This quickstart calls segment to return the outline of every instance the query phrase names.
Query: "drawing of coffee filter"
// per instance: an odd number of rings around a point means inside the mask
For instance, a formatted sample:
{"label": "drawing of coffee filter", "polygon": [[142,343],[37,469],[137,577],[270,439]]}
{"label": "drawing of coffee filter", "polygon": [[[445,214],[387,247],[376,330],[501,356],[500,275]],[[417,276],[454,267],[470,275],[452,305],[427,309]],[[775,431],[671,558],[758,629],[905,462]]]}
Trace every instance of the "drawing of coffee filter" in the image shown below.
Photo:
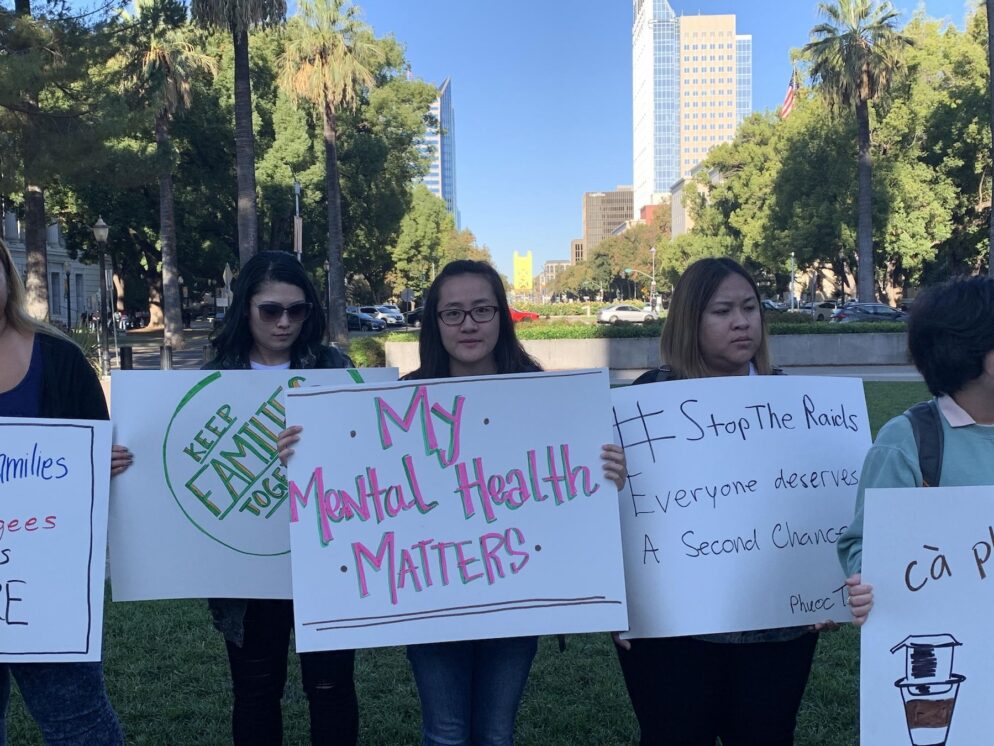
{"label": "drawing of coffee filter", "polygon": [[895,682],[902,696],[910,739],[913,746],[944,746],[947,740],[959,687],[966,677],[952,672],[955,647],[962,645],[950,634],[933,635],[911,635],[890,649],[892,654],[904,648],[906,655],[906,675]]}

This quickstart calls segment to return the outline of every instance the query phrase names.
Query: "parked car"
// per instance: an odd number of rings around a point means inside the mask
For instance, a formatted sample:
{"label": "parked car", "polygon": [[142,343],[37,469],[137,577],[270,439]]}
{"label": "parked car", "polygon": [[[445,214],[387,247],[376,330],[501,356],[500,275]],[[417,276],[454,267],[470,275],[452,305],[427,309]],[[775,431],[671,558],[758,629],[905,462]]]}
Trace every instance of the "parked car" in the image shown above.
{"label": "parked car", "polygon": [[418,307],[407,313],[405,317],[407,324],[414,327],[421,327],[423,312],[423,307]]}
{"label": "parked car", "polygon": [[763,299],[761,302],[763,309],[768,312],[782,312],[787,310],[787,305],[784,303],[778,302],[771,299]]}
{"label": "parked car", "polygon": [[527,321],[538,320],[540,317],[538,313],[520,310],[511,307],[510,312],[513,322],[516,323],[523,321]]}
{"label": "parked car", "polygon": [[598,311],[597,320],[598,323],[608,323],[615,324],[623,322],[640,323],[651,322],[658,318],[657,314],[651,311],[645,311],[640,307],[628,304],[616,304],[602,309]]}
{"label": "parked car", "polygon": [[399,311],[395,312],[387,310],[385,306],[359,306],[357,312],[366,314],[374,318],[382,320],[386,325],[397,326],[404,325],[405,321],[403,316]]}
{"label": "parked car", "polygon": [[381,319],[375,318],[363,312],[347,312],[347,325],[349,330],[366,331],[381,331],[386,327],[386,322]]}
{"label": "parked car", "polygon": [[835,311],[832,315],[830,322],[841,323],[879,321],[906,321],[908,315],[904,312],[881,303],[849,303]]}
{"label": "parked car", "polygon": [[834,301],[817,301],[815,302],[806,302],[801,305],[801,310],[810,313],[813,318],[817,321],[828,320],[838,308],[838,304]]}

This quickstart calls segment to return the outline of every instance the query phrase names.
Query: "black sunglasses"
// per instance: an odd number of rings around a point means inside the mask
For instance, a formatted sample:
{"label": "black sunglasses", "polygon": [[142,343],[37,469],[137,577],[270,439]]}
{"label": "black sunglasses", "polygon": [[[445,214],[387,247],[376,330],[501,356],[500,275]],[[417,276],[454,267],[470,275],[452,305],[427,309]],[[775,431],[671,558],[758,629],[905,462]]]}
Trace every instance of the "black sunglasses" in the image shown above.
{"label": "black sunglasses", "polygon": [[298,323],[303,321],[309,317],[312,308],[312,304],[308,302],[302,302],[296,303],[286,306],[273,302],[267,302],[256,304],[260,320],[265,323],[277,323],[285,313],[289,321],[293,323]]}

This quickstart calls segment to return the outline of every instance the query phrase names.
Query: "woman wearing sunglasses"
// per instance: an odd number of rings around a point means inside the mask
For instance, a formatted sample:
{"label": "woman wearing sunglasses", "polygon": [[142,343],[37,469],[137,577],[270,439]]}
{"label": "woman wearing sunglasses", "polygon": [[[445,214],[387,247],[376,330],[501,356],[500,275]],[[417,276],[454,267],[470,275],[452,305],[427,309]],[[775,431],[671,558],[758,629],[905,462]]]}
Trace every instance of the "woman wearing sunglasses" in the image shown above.
{"label": "woman wearing sunglasses", "polygon": [[[515,718],[537,647],[537,637],[523,637],[438,643],[408,646],[408,653],[421,701],[423,745],[464,744],[503,746],[513,743]],[[516,337],[503,284],[497,272],[485,262],[462,260],[447,264],[433,282],[425,298],[423,322],[419,341],[420,367],[408,375],[407,379],[421,379],[534,372],[542,369],[525,351]],[[623,454],[619,446],[605,445],[602,454],[604,476],[621,488],[626,475]]]}
{"label": "woman wearing sunglasses", "polygon": [[[212,340],[215,356],[204,369],[241,369],[264,370],[352,367],[350,359],[334,348],[322,344],[325,328],[318,295],[298,261],[290,253],[262,251],[243,266],[235,282],[232,302],[222,327]],[[234,696],[232,722],[233,744],[281,744],[283,732],[281,702],[286,682],[289,639],[294,620],[291,599],[210,599],[209,603],[216,627],[225,636]],[[300,654],[302,682],[309,703],[311,744],[356,744],[358,733],[358,708],[353,680],[354,650],[343,650]]]}

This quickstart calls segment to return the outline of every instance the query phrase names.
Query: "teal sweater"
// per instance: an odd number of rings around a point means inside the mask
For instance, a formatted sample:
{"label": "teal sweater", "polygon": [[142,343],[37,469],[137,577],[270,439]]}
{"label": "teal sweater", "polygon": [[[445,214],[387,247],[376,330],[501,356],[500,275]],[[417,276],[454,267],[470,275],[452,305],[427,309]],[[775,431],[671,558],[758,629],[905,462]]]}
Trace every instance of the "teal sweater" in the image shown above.
{"label": "teal sweater", "polygon": [[[922,487],[922,477],[911,424],[905,416],[901,415],[889,421],[880,431],[864,462],[859,484],[854,519],[838,544],[838,552],[841,563],[847,574],[861,572],[865,489],[877,488]],[[953,428],[943,415],[942,422],[944,440],[940,486],[965,486],[994,485],[994,427],[974,424]]]}

